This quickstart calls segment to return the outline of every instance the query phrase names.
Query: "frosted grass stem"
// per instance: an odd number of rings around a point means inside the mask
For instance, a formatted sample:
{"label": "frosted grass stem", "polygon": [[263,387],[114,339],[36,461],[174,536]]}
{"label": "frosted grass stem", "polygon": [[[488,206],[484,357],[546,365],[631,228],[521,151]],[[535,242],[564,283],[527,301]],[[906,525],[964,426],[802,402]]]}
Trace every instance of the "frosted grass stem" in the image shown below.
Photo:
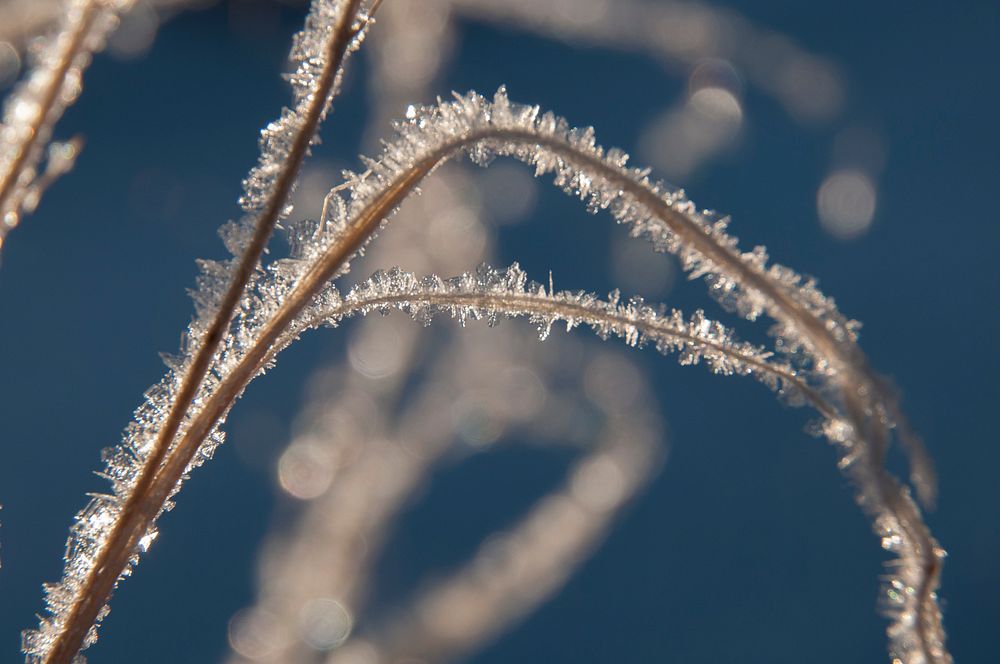
{"label": "frosted grass stem", "polygon": [[117,581],[152,522],[162,509],[167,495],[155,490],[160,467],[181,424],[188,412],[232,317],[235,309],[283,210],[320,121],[330,100],[330,94],[349,45],[360,29],[354,25],[362,0],[347,0],[328,43],[326,63],[318,81],[309,108],[266,206],[258,219],[252,238],[240,259],[230,285],[186,373],[180,389],[139,478],[92,570],[78,593],[78,599],[45,660],[47,664],[68,664],[82,647],[85,636],[108,601]]}

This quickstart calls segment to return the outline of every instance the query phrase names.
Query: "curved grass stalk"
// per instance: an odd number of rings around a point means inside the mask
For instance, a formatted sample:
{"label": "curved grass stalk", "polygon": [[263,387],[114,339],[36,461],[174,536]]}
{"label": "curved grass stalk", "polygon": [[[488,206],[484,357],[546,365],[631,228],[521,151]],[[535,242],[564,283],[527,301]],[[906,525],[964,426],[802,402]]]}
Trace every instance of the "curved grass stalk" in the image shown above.
{"label": "curved grass stalk", "polygon": [[[232,330],[213,365],[217,380],[207,381],[195,403],[199,406],[142,492],[132,492],[127,510],[101,509],[94,516],[128,524],[128,536],[115,539],[103,549],[123,568],[177,488],[186,471],[209,455],[222,436],[217,429],[250,380],[261,372],[293,330],[330,302],[326,283],[348,270],[348,261],[369,241],[384,220],[436,166],[463,150],[481,165],[498,155],[510,155],[534,166],[537,174],[554,172],[556,185],[588,201],[590,209],[608,208],[619,222],[633,225],[633,234],[648,236],[658,248],[678,254],[684,267],[696,276],[705,276],[714,295],[749,320],[764,312],[777,321],[777,345],[808,374],[840,415],[827,421],[826,436],[846,449],[842,466],[849,471],[885,545],[899,556],[898,568],[888,580],[904,590],[887,590],[894,611],[889,652],[907,664],[949,662],[935,594],[943,554],[927,530],[909,494],[884,468],[883,461],[890,425],[880,387],[855,343],[854,323],[843,318],[830,300],[789,268],[768,264],[763,248],[741,254],[725,231],[726,221],[698,210],[682,193],[649,180],[647,172],[625,167],[627,155],[617,150],[605,151],[595,144],[592,130],[574,130],[550,113],[539,116],[539,108],[510,104],[502,88],[491,103],[474,93],[430,108],[409,108],[397,140],[387,144],[379,161],[368,162],[371,177],[349,179],[350,202],[334,197],[331,212],[316,225],[299,228],[294,239],[296,260],[275,264],[269,280],[257,280],[254,291],[246,294]],[[118,457],[109,456],[109,476],[128,485],[131,466],[125,452]],[[217,264],[205,263],[209,277],[222,269]]]}
{"label": "curved grass stalk", "polygon": [[79,95],[83,70],[89,65],[93,53],[102,49],[107,36],[117,25],[118,13],[127,9],[132,0],[68,0],[63,8],[64,21],[38,57],[38,64],[5,102],[4,115],[0,130],[0,250],[8,232],[19,224],[22,212],[33,209],[42,190],[49,184],[45,177],[54,177],[65,163],[41,176],[43,186],[35,187],[40,177],[37,171],[51,137],[54,126],[66,109]]}
{"label": "curved grass stalk", "polygon": [[780,394],[785,401],[796,405],[808,400],[825,418],[837,418],[836,408],[789,363],[773,361],[771,353],[760,347],[736,340],[729,329],[698,311],[688,320],[679,311],[646,305],[640,298],[631,298],[622,305],[619,293],[613,292],[606,301],[584,292],[546,291],[544,285],[528,281],[527,276],[516,263],[505,270],[499,271],[484,265],[478,271],[445,280],[433,275],[422,278],[395,268],[387,272],[377,272],[372,278],[353,288],[344,299],[330,293],[325,299],[333,303],[315,308],[308,319],[297,325],[275,345],[276,349],[287,346],[295,335],[321,324],[337,326],[344,318],[376,312],[387,313],[393,309],[403,311],[427,326],[437,312],[449,315],[464,325],[466,321],[484,319],[494,326],[500,318],[525,317],[538,326],[540,339],[548,338],[552,325],[558,321],[565,323],[568,331],[581,324],[589,325],[600,338],[619,337],[630,347],[654,346],[662,354],[679,353],[681,364],[692,365],[705,361],[713,372],[725,375],[751,375]]}
{"label": "curved grass stalk", "polygon": [[[352,221],[332,225],[345,251],[331,247],[328,259],[335,267],[322,280],[333,276],[373,233],[382,217],[364,214],[364,200],[378,196],[391,210],[419,180],[458,150],[467,150],[474,161],[487,162],[496,155],[509,155],[535,166],[537,174],[554,171],[557,185],[589,201],[590,209],[609,208],[620,223],[632,223],[634,235],[647,235],[659,249],[677,253],[692,277],[705,275],[714,295],[726,306],[753,320],[764,310],[782,326],[777,333],[780,347],[798,355],[812,362],[812,369],[845,385],[864,384],[884,402],[891,401],[855,344],[855,323],[842,318],[833,302],[815,288],[815,283],[778,264],[766,269],[767,256],[762,247],[741,255],[736,249],[736,240],[725,233],[727,221],[707,212],[698,212],[682,191],[671,190],[662,183],[649,181],[646,171],[624,168],[628,156],[614,148],[606,153],[595,144],[592,129],[570,129],[564,121],[548,113],[540,117],[538,108],[510,104],[501,88],[492,104],[475,94],[458,98],[457,102],[419,110],[410,106],[411,121],[397,127],[399,139],[387,145],[380,160],[369,162],[372,179],[353,181]],[[911,455],[914,483],[928,502],[933,495],[933,473],[918,440],[907,436],[903,441]],[[326,229],[322,226],[299,240],[305,260],[316,259]],[[862,418],[859,434],[871,434],[877,443],[884,437],[885,425],[879,421],[872,432]],[[874,410],[860,401],[855,405],[859,414]],[[845,398],[852,398],[853,388],[843,390]],[[877,445],[877,452],[884,454],[884,444]]]}
{"label": "curved grass stalk", "polygon": [[[148,450],[140,449],[141,471],[115,487],[115,496],[99,497],[96,512],[93,504],[79,514],[67,551],[67,566],[62,583],[47,587],[47,603],[53,619],[42,621],[38,631],[24,633],[24,649],[29,658],[53,664],[64,664],[96,640],[96,626],[108,612],[107,603],[119,578],[128,574],[137,557],[137,549],[145,549],[155,536],[150,526],[166,503],[166,495],[156,508],[143,499],[201,387],[216,352],[275,225],[284,213],[301,165],[338,88],[345,56],[367,25],[367,18],[356,24],[362,0],[347,0],[316,4],[292,51],[300,66],[291,79],[296,92],[297,109],[288,110],[262,133],[260,162],[244,183],[246,194],[240,201],[248,214],[240,224],[231,224],[223,229],[227,245],[239,256],[227,277],[229,285],[221,295],[206,289],[200,294],[201,318],[193,323],[189,341],[197,347],[177,384],[169,409]],[[88,526],[97,530],[88,534]]]}
{"label": "curved grass stalk", "polygon": [[[403,197],[401,193],[453,152],[464,148],[475,162],[486,163],[496,155],[509,155],[535,166],[537,174],[554,172],[556,184],[588,201],[591,208],[609,208],[619,222],[633,224],[633,234],[649,236],[657,247],[676,253],[692,276],[705,275],[713,293],[726,305],[752,320],[764,311],[779,323],[776,333],[780,347],[804,359],[815,374],[824,380],[844,404],[841,424],[828,430],[830,439],[846,451],[842,465],[857,484],[861,504],[872,517],[876,531],[904,563],[895,579],[908,589],[904,594],[888,587],[885,594],[894,621],[890,629],[892,655],[904,661],[949,662],[936,594],[944,553],[930,535],[907,491],[885,470],[884,461],[895,403],[856,345],[855,324],[843,318],[831,301],[815,288],[815,283],[778,264],[767,268],[767,256],[761,247],[743,255],[736,250],[736,240],[725,233],[726,221],[698,210],[683,194],[649,180],[645,171],[624,168],[627,155],[616,150],[605,151],[595,144],[592,129],[576,130],[549,113],[539,117],[539,108],[510,104],[502,88],[491,103],[474,94],[432,108],[408,109],[409,122],[397,127],[400,135],[369,168],[375,175],[373,183],[357,181],[352,204],[378,196],[391,207]],[[360,212],[328,254],[327,273],[319,265],[302,279],[332,277],[349,255],[373,233],[380,220]],[[905,435],[900,440],[910,454],[913,483],[928,503],[933,497],[933,474],[919,440]]]}
{"label": "curved grass stalk", "polygon": [[[752,320],[764,312],[779,323],[775,333],[779,347],[804,363],[842,402],[840,418],[825,430],[829,439],[845,451],[841,465],[855,481],[863,508],[869,513],[885,546],[899,556],[900,566],[884,592],[893,622],[889,629],[891,654],[902,661],[949,662],[936,594],[944,552],[930,535],[908,492],[883,467],[894,404],[857,346],[855,328],[814,285],[783,265],[768,265],[763,247],[745,254],[736,250],[736,240],[724,232],[728,221],[698,210],[682,193],[650,180],[646,171],[626,168],[627,155],[615,149],[606,152],[596,144],[591,129],[573,129],[550,113],[539,116],[539,108],[511,104],[502,88],[491,103],[474,93],[430,108],[408,108],[408,122],[397,126],[398,140],[387,144],[379,160],[367,162],[372,178],[353,180],[351,205],[341,204],[335,224],[324,218],[308,242],[300,240],[301,256],[311,267],[299,278],[290,299],[273,320],[288,324],[306,304],[294,304],[297,295],[312,298],[326,281],[346,269],[348,259],[368,241],[383,220],[427,174],[458,151],[465,150],[475,162],[485,164],[498,155],[512,156],[534,166],[537,174],[554,172],[556,184],[588,201],[590,209],[609,208],[619,222],[632,224],[634,235],[647,235],[658,249],[675,252],[693,276],[705,276],[712,292],[724,305]],[[925,454],[915,438],[900,439],[910,453],[915,487],[926,497],[933,496],[932,477]],[[279,336],[275,329],[264,329],[261,337],[271,343]],[[897,580],[908,590],[903,594],[890,587]]]}

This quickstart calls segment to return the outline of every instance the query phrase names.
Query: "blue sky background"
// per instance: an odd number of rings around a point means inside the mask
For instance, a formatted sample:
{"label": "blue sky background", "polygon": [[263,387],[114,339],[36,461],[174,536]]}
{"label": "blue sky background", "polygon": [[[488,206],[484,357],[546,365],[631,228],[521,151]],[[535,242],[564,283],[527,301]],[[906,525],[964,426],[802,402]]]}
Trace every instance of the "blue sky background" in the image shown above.
{"label": "blue sky background", "polygon": [[[1000,242],[995,201],[1000,145],[997,121],[1000,10],[992,3],[767,2],[731,3],[731,7],[839,63],[849,87],[842,123],[819,127],[800,127],[770,98],[749,86],[743,99],[747,121],[740,145],[683,183],[696,202],[731,213],[742,245],[765,244],[775,259],[814,275],[847,315],[863,321],[862,344],[874,365],[899,385],[907,412],[926,439],[940,474],[940,505],[927,519],[949,553],[942,592],[951,648],[959,662],[988,661],[1000,607],[996,410],[1000,316],[995,251]],[[279,74],[302,12],[285,8],[256,30],[233,30],[231,7],[184,14],[164,25],[147,57],[129,62],[100,55],[86,75],[83,96],[58,127],[60,137],[84,132],[88,143],[74,171],[55,185],[38,210],[10,236],[0,269],[0,521],[0,661],[18,661],[19,633],[41,608],[41,582],[57,578],[69,519],[103,482],[94,476],[101,448],[116,442],[144,390],[164,373],[157,353],[174,351],[192,309],[184,290],[194,284],[194,259],[224,254],[214,229],[235,214],[240,180],[256,157],[256,135],[289,97]],[[472,662],[884,662],[884,623],[874,609],[882,555],[835,464],[834,451],[802,432],[808,414],[783,407],[756,383],[719,378],[645,352],[670,429],[671,457],[660,477],[618,523],[607,543],[555,599]],[[188,485],[161,524],[162,536],[115,599],[92,662],[212,662],[224,653],[228,617],[251,600],[255,548],[270,524],[276,498],[270,474],[244,464],[228,444]],[[554,109],[576,124],[593,124],[604,145],[635,146],[639,127],[683,91],[684,81],[645,57],[565,45],[509,29],[466,23],[457,56],[438,92],[475,89],[487,94],[506,82],[512,98]],[[447,471],[408,513],[378,566],[377,598],[385,602],[412,587],[412,579],[464,557],[474,543],[559,479],[565,460],[513,451]],[[589,218],[576,202],[544,188],[534,221],[500,233],[501,265],[517,259],[535,276],[553,270],[561,287],[605,291],[614,285],[604,254],[615,229],[604,217]],[[874,224],[859,240],[839,241],[822,232],[816,219],[816,189],[829,169],[831,135],[852,118],[878,130],[888,148]],[[288,353],[276,370],[254,385],[231,417],[230,436],[270,434],[276,454],[302,399],[302,380],[318,363],[344,355],[338,333],[322,330]],[[357,152],[367,107],[362,54],[324,134],[323,154],[350,163]],[[671,292],[670,305],[713,308],[698,283]]]}

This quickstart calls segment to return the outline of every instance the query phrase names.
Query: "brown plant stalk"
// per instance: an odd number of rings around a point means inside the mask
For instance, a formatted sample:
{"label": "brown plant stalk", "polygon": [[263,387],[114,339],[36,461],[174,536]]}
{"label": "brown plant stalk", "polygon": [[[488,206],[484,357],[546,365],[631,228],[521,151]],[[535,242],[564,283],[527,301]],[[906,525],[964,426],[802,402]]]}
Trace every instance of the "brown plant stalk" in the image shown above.
{"label": "brown plant stalk", "polygon": [[[615,327],[630,328],[649,336],[668,336],[688,344],[707,347],[736,361],[753,366],[755,370],[791,385],[824,417],[833,418],[837,416],[835,407],[790,367],[769,362],[753,355],[733,351],[716,341],[699,337],[670,327],[665,319],[652,322],[631,319],[624,315],[598,312],[576,303],[555,301],[549,298],[526,293],[401,293],[354,299],[339,306],[324,310],[304,324],[298,325],[273,346],[275,353],[290,342],[292,337],[311,327],[316,327],[329,320],[334,320],[353,315],[361,309],[398,305],[427,305],[435,307],[472,307],[509,312],[519,311],[538,316],[554,316],[560,319],[600,323]],[[273,357],[273,353],[265,357],[262,366]]]}

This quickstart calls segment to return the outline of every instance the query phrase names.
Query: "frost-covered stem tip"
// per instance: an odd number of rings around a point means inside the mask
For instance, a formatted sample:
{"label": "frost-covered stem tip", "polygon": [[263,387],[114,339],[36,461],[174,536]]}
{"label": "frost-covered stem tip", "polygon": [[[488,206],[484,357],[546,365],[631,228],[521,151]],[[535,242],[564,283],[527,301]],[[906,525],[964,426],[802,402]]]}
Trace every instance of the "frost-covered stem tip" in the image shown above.
{"label": "frost-covered stem tip", "polygon": [[240,258],[228,289],[220,302],[214,318],[189,366],[168,416],[158,434],[154,446],[110,536],[78,593],[78,598],[45,660],[46,664],[67,664],[82,647],[85,637],[107,603],[116,583],[152,522],[163,508],[168,494],[156,490],[155,478],[177,432],[189,410],[244,291],[290,194],[299,170],[330,100],[330,94],[349,45],[358,32],[355,23],[362,0],[347,0],[327,44],[326,61],[318,80],[307,111],[265,206],[257,220],[252,237]]}

